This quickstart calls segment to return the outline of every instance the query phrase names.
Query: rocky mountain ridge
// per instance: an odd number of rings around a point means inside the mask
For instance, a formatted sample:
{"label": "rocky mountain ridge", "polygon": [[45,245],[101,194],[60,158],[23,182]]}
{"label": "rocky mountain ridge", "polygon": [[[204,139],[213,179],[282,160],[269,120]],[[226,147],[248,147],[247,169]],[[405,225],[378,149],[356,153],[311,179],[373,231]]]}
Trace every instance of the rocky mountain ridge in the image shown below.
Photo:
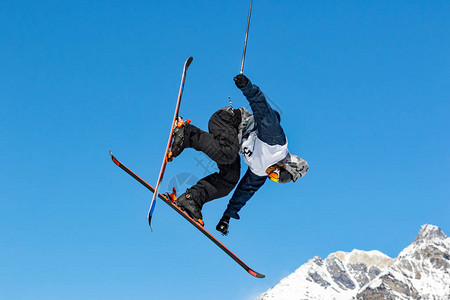
{"label": "rocky mountain ridge", "polygon": [[450,239],[435,225],[423,225],[415,240],[399,254],[397,258],[393,259],[378,251],[368,251],[354,250],[350,253],[341,251],[330,254],[324,261],[319,257],[315,257],[303,265],[293,273],[282,280],[272,288],[256,299],[261,300],[278,299],[287,300],[291,299],[300,300],[327,300],[334,299],[339,300],[400,299],[450,299]]}

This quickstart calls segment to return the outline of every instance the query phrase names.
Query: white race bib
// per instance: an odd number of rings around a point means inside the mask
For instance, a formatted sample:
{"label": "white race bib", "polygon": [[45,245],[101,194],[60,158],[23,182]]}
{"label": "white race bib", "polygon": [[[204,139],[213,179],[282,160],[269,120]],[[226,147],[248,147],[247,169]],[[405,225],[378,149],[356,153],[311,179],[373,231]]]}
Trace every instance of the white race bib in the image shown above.
{"label": "white race bib", "polygon": [[256,131],[254,131],[249,134],[248,138],[242,140],[240,152],[243,156],[244,160],[247,164],[253,173],[259,176],[267,176],[266,172],[265,172],[268,167],[282,160],[288,155],[287,142],[283,145],[270,145],[260,140],[257,136]]}

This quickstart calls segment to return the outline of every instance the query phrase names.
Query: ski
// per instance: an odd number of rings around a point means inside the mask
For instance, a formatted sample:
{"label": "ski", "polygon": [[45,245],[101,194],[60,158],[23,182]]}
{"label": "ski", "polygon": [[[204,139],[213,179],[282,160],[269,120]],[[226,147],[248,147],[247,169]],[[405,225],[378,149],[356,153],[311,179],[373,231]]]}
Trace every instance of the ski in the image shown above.
{"label": "ski", "polygon": [[185,62],[182,75],[179,91],[178,97],[175,110],[174,116],[172,121],[170,133],[163,160],[158,178],[156,185],[156,191],[153,196],[151,202],[147,217],[149,226],[152,232],[151,221],[153,213],[156,203],[156,197],[158,193],[161,181],[162,181],[168,160],[168,152],[171,145],[172,139],[173,130],[177,120],[182,96],[183,93],[186,76],[187,71],[190,65],[193,60],[193,57],[189,57]]}
{"label": "ski", "polygon": [[136,174],[114,157],[111,151],[110,152],[111,158],[114,163],[140,183],[166,203],[180,215],[206,236],[236,262],[250,274],[255,277],[263,278],[266,276],[253,270],[232,252],[219,241],[210,233],[202,226],[183,211],[175,204],[168,198],[163,194],[160,193],[153,187]]}

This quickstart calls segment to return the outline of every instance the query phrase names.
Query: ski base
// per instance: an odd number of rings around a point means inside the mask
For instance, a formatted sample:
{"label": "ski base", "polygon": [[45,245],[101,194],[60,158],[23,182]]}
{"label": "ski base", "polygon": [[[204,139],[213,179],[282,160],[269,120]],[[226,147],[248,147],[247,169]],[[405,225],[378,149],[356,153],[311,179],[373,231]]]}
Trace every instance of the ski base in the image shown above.
{"label": "ski base", "polygon": [[173,130],[175,126],[177,121],[183,92],[186,78],[187,71],[189,67],[193,60],[193,57],[189,57],[185,62],[182,75],[179,92],[178,96],[174,115],[168,141],[165,152],[163,160],[156,185],[156,191],[153,196],[151,202],[147,217],[149,226],[151,231],[152,231],[151,223],[153,212],[155,208],[157,194],[158,194],[161,181],[162,181],[167,163],[170,158],[168,154],[172,139]]}

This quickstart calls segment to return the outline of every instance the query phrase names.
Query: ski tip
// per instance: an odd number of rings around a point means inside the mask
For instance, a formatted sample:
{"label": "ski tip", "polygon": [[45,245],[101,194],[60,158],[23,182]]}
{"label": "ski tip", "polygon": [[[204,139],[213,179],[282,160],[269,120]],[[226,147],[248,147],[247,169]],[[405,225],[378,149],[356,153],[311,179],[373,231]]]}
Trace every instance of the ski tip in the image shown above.
{"label": "ski tip", "polygon": [[192,62],[193,61],[193,57],[192,56],[188,58],[185,63],[186,67],[190,67],[189,66]]}
{"label": "ski tip", "polygon": [[247,271],[253,276],[257,278],[265,278],[265,275],[254,271],[250,269]]}
{"label": "ski tip", "polygon": [[114,163],[118,166],[120,166],[120,164],[118,160],[114,157],[111,151],[109,151],[110,153],[111,158]]}

